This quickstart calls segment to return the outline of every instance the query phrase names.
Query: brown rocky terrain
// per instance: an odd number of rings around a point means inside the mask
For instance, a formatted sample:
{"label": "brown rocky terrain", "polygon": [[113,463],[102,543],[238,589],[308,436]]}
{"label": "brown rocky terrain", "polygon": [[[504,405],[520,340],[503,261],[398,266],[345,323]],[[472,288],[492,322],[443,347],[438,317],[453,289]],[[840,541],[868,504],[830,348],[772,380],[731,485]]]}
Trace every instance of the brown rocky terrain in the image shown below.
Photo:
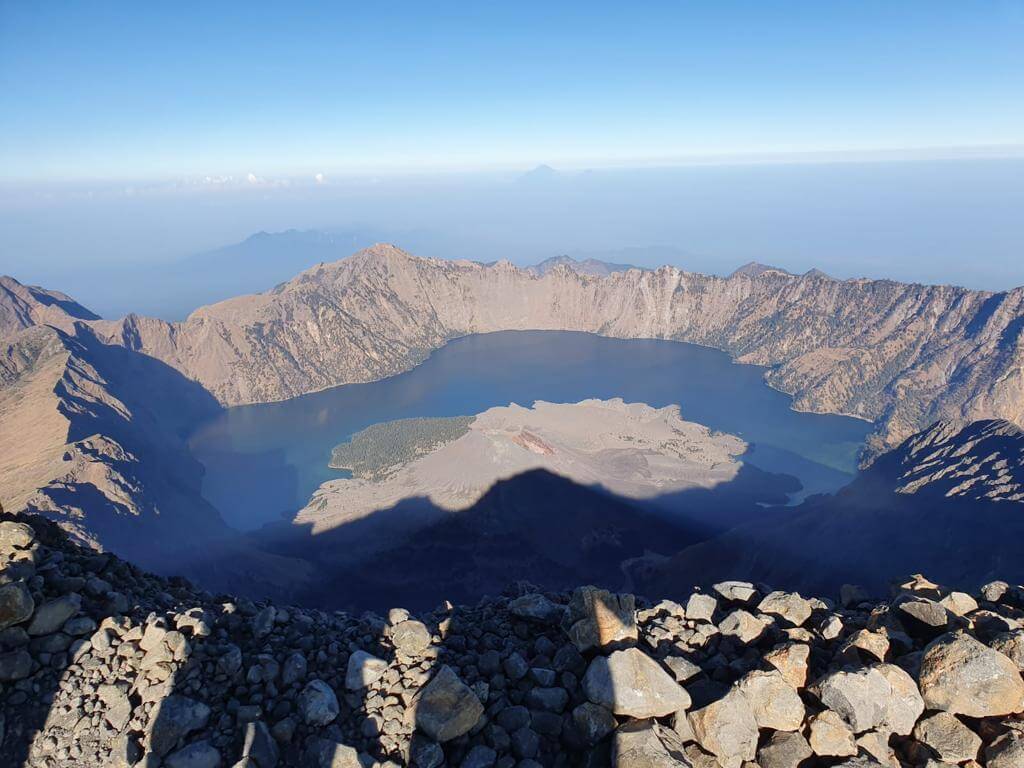
{"label": "brown rocky terrain", "polygon": [[995,580],[970,593],[952,591],[918,576],[894,582],[885,597],[845,584],[836,599],[808,597],[749,582],[725,581],[680,599],[656,601],[587,587],[549,594],[521,584],[469,607],[445,604],[418,617],[401,608],[357,617],[201,592],[184,580],[154,577],[117,558],[78,547],[54,524],[33,516],[3,517],[0,529],[0,762],[10,766],[218,768],[441,766],[521,768],[610,765],[633,768],[1018,768],[1024,759],[1024,588]]}

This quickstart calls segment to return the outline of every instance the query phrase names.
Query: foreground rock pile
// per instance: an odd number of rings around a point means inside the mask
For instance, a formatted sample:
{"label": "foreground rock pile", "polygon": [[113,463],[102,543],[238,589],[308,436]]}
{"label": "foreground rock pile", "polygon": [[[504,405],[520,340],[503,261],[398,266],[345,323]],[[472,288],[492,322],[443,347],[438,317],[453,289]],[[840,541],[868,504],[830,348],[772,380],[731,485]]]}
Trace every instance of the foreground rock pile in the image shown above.
{"label": "foreground rock pile", "polygon": [[895,586],[888,601],[871,600],[855,587],[846,587],[836,603],[740,582],[724,582],[679,602],[650,603],[586,586],[566,594],[541,594],[521,586],[471,607],[444,606],[418,619],[397,608],[386,616],[333,614],[209,595],[182,581],[149,576],[118,558],[73,546],[55,526],[37,518],[7,518],[0,527],[0,765],[200,768],[302,766],[325,768],[389,765],[531,768],[536,765],[721,768],[916,767],[1021,768],[1024,760],[1024,588],[994,581],[974,595],[947,591],[917,576]]}

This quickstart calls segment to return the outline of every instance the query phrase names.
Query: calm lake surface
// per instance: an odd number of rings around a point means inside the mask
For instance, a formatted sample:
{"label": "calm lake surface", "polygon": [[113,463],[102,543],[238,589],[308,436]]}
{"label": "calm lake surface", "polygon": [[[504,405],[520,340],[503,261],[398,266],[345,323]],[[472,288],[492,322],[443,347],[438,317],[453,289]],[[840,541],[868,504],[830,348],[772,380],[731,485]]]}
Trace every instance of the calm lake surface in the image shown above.
{"label": "calm lake surface", "polygon": [[753,446],[743,459],[763,470],[796,476],[805,488],[793,501],[808,494],[835,490],[847,482],[855,470],[857,453],[871,426],[866,422],[846,417],[792,412],[789,397],[766,386],[761,367],[734,364],[726,353],[686,343],[655,340],[618,340],[577,332],[531,331],[477,335],[454,340],[411,371],[375,383],[347,385],[278,403],[230,408],[198,428],[189,441],[193,452],[207,469],[202,492],[232,526],[246,531],[293,516],[322,482],[346,475],[328,467],[332,447],[373,423],[408,417],[469,415],[512,402],[528,407],[536,400],[573,403],[583,399],[621,397],[628,402],[644,402],[657,407],[679,403],[684,419],[740,436]]}

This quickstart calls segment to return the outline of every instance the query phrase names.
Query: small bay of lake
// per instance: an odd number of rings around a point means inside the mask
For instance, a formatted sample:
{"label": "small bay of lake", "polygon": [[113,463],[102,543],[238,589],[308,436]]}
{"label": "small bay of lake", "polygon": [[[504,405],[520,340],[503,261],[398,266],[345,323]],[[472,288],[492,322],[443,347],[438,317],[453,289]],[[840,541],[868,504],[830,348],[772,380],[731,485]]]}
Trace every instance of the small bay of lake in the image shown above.
{"label": "small bay of lake", "polygon": [[412,370],[374,383],[346,385],[280,402],[229,408],[196,429],[189,439],[192,452],[205,468],[203,495],[219,509],[228,523],[239,530],[250,530],[294,516],[321,483],[347,474],[327,467],[333,447],[371,424],[409,417],[470,415],[514,402],[527,407],[537,400],[564,402],[617,397],[658,407],[678,403],[683,419],[743,437],[752,447],[742,459],[765,471],[794,475],[805,488],[793,501],[812,493],[834,491],[853,478],[857,455],[872,425],[851,417],[793,412],[790,397],[764,384],[762,367],[735,364],[726,353],[692,344],[660,340],[612,339],[584,333],[553,331],[512,331],[464,337],[450,342]]}

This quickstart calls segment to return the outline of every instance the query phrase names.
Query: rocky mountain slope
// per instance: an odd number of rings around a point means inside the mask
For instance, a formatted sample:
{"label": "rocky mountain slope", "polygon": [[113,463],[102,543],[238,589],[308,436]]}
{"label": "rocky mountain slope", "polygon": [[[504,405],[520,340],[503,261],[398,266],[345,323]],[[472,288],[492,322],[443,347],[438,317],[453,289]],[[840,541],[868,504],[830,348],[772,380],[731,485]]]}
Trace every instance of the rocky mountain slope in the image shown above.
{"label": "rocky mountain slope", "polygon": [[257,585],[279,595],[308,572],[302,563],[285,561],[247,547],[200,494],[202,467],[188,452],[184,438],[193,424],[219,407],[201,387],[158,360],[126,349],[101,343],[86,324],[75,327],[73,335],[48,325],[27,328],[0,341],[0,477],[4,488],[1,502],[11,509],[26,509],[59,519],[78,542],[129,556],[146,567],[164,573],[187,572],[211,586]]}
{"label": "rocky mountain slope", "polygon": [[658,593],[680,583],[697,583],[735,573],[797,589],[835,590],[844,582],[857,582],[879,589],[891,574],[917,568],[933,574],[945,583],[964,585],[984,581],[998,573],[1024,581],[1024,564],[1018,546],[1024,535],[1024,505],[1020,492],[1024,478],[1024,432],[1007,421],[979,421],[958,429],[941,423],[914,436],[881,457],[834,496],[812,497],[798,507],[778,510],[772,517],[740,526],[685,549],[638,577],[648,590]]}
{"label": "rocky mountain slope", "polygon": [[793,395],[797,409],[854,415],[878,422],[870,452],[890,447],[941,418],[963,423],[985,417],[1024,422],[1024,287],[996,294],[947,286],[912,285],[882,280],[835,280],[816,272],[798,276],[771,270],[715,278],[668,267],[649,271],[631,270],[598,277],[557,266],[541,277],[502,261],[493,265],[419,258],[382,244],[335,263],[320,265],[267,293],[233,299],[203,308],[178,325],[139,317],[94,324],[103,339],[159,358],[200,383],[223,404],[273,401],[344,383],[371,381],[410,368],[447,340],[465,334],[518,329],[577,330],[624,338],[650,337],[683,340],[726,350],[743,362],[769,366],[768,383]]}
{"label": "rocky mountain slope", "polygon": [[115,557],[80,549],[50,522],[27,516],[0,522],[0,763],[37,767],[276,768],[283,765],[310,768],[605,766],[624,768],[948,768],[1018,768],[1024,761],[1024,588],[995,580],[971,594],[946,589],[918,576],[894,583],[887,599],[844,585],[838,600],[811,598],[747,582],[725,581],[676,601],[655,602],[587,587],[546,594],[522,584],[470,607],[445,604],[416,618],[403,608],[357,617],[199,592],[184,581],[154,577]]}
{"label": "rocky mountain slope", "polygon": [[921,497],[936,495],[982,501],[1003,501],[1024,502],[1024,432],[1016,425],[1004,420],[981,420],[962,427],[945,422],[938,422],[907,440],[896,449],[882,456],[872,468],[869,477],[877,477],[886,485],[903,494],[916,494]]}
{"label": "rocky mountain slope", "polygon": [[0,339],[30,327],[38,325],[49,325],[65,329],[69,328],[75,320],[98,320],[98,316],[88,310],[63,293],[48,290],[35,286],[27,286],[8,276],[0,275]]}

